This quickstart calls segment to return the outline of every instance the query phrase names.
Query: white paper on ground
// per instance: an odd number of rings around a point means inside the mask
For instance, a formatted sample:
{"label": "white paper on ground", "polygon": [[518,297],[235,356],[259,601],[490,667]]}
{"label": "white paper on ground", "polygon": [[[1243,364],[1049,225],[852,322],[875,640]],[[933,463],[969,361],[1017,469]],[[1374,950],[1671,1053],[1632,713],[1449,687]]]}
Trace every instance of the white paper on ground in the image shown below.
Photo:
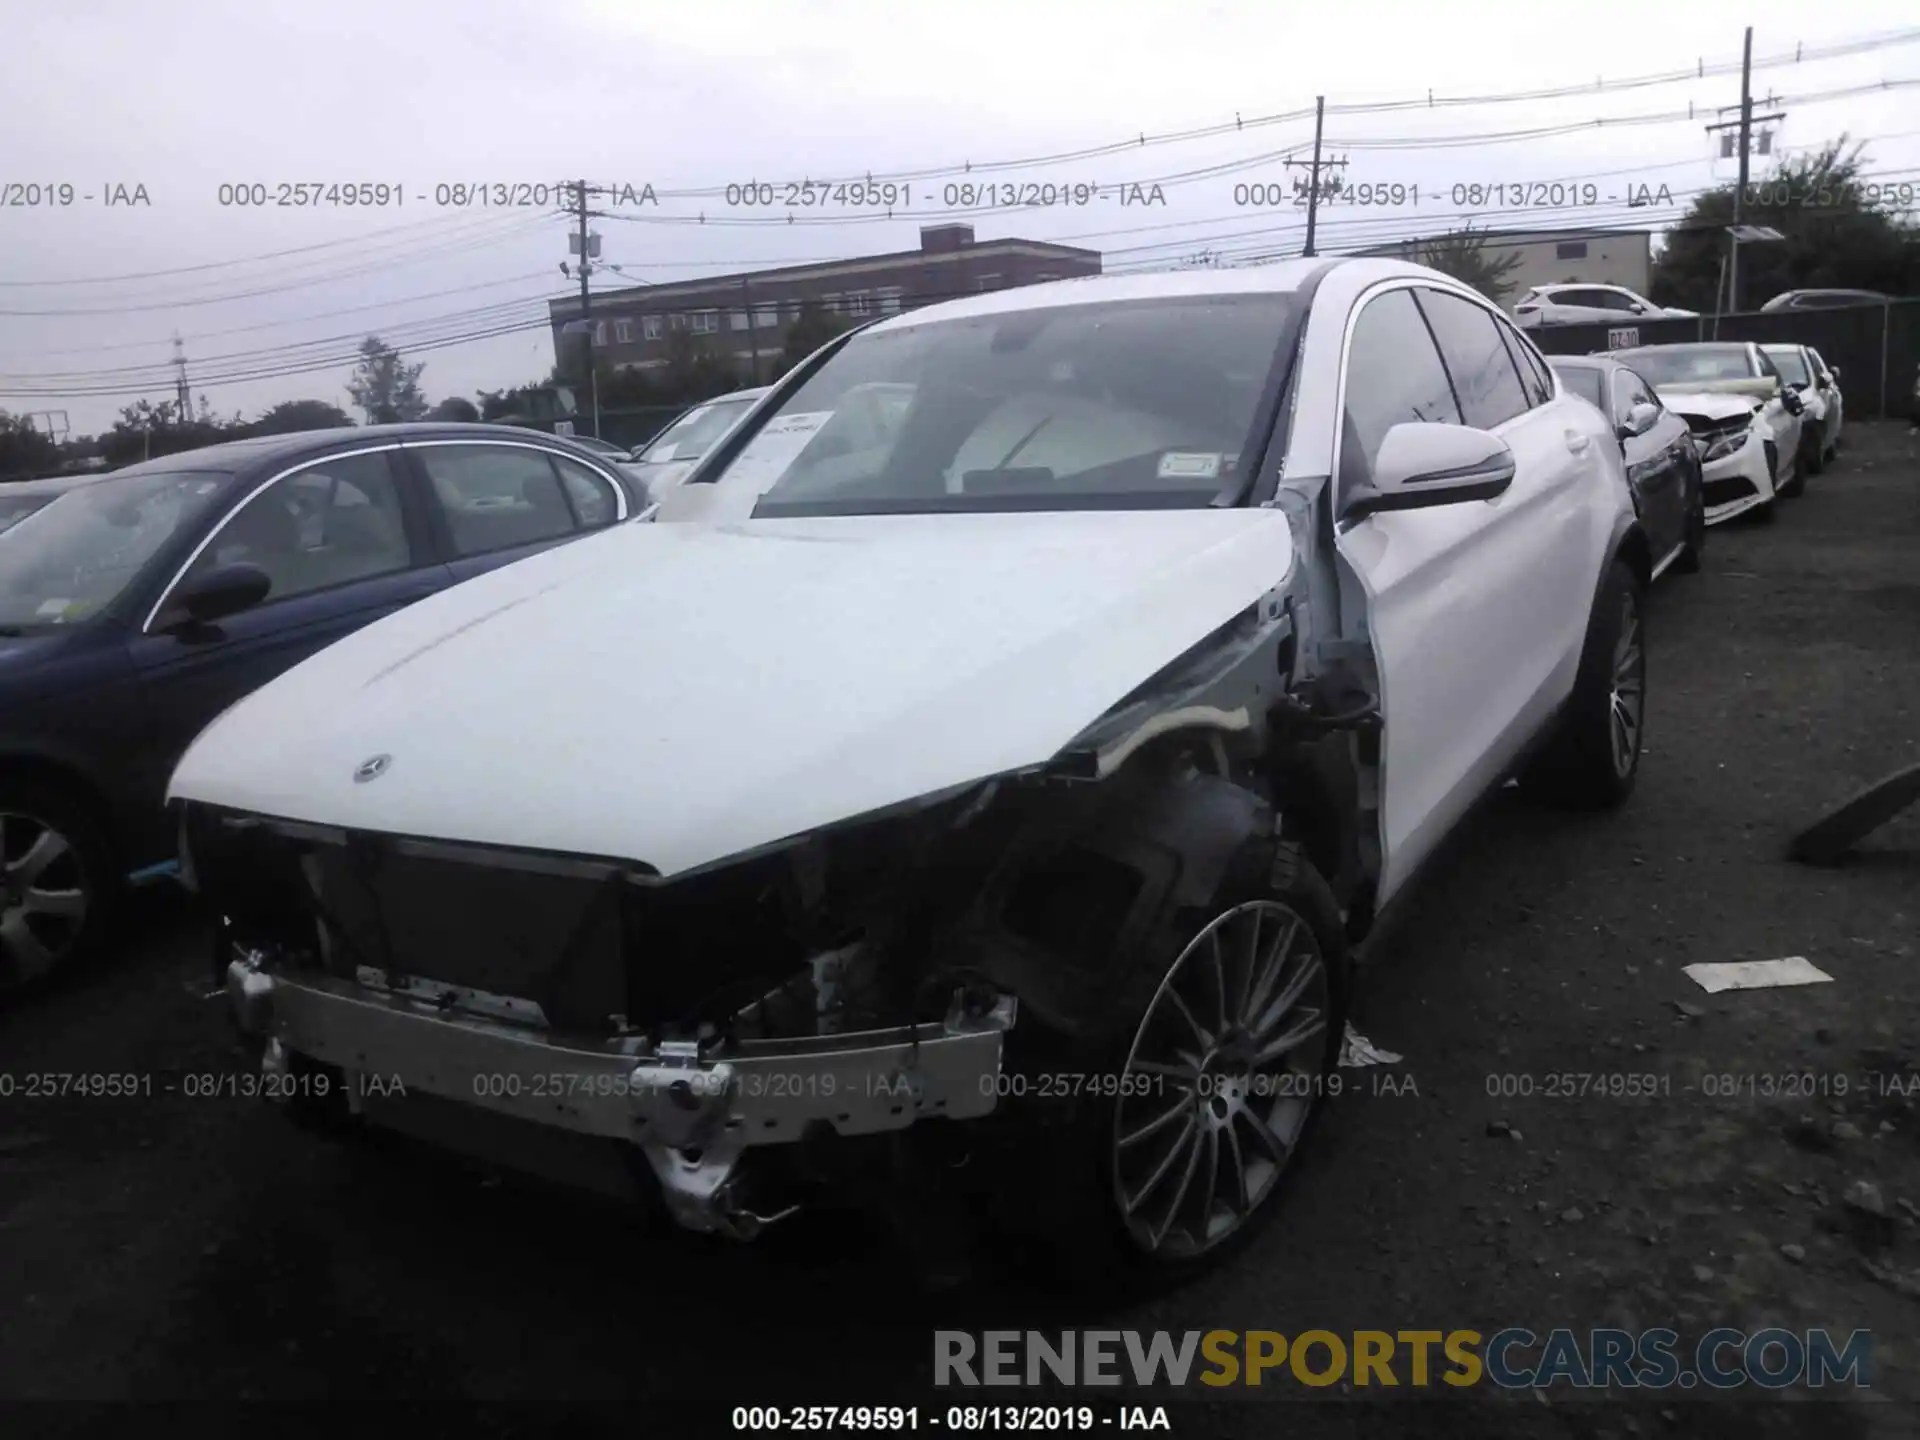
{"label": "white paper on ground", "polygon": [[1684,967],[1684,972],[1709,994],[1727,990],[1783,987],[1830,982],[1833,978],[1810,963],[1805,957],[1794,956],[1774,960],[1695,964]]}
{"label": "white paper on ground", "polygon": [[1341,1067],[1354,1068],[1383,1064],[1390,1065],[1399,1063],[1404,1059],[1402,1055],[1377,1048],[1349,1024],[1345,1028],[1338,1062]]}

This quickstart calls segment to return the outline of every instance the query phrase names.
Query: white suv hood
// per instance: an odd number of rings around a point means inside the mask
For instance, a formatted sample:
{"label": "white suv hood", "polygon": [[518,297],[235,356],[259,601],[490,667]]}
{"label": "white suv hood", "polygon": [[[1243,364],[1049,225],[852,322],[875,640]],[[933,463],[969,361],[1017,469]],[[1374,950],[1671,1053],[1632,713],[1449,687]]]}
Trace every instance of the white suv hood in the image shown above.
{"label": "white suv hood", "polygon": [[[236,704],[203,732],[176,768],[169,795],[329,826],[637,860],[668,876],[850,817],[1046,760],[1131,691],[1285,578],[1293,554],[1285,516],[1271,509],[767,519],[730,526],[623,524],[463,583],[348,637]],[[392,758],[376,780],[356,784],[355,770],[377,754]]]}

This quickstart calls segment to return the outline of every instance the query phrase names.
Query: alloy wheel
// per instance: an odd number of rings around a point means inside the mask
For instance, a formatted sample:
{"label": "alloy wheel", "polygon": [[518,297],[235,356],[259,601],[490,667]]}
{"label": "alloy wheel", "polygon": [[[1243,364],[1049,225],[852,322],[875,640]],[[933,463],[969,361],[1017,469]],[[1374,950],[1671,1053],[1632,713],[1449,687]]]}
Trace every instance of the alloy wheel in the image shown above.
{"label": "alloy wheel", "polygon": [[33,815],[0,811],[0,978],[17,982],[34,979],[53,970],[70,954],[82,931],[90,906],[87,880],[77,850],[63,833]]}
{"label": "alloy wheel", "polygon": [[1311,927],[1292,907],[1278,901],[1256,900],[1226,910],[1203,928],[1176,958],[1143,1016],[1121,1075],[1113,1141],[1114,1196],[1136,1245],[1158,1258],[1181,1259],[1207,1252],[1236,1234],[1270,1197],[1323,1090],[1322,1064],[1332,1009],[1330,972]]}
{"label": "alloy wheel", "polygon": [[1643,716],[1645,663],[1636,596],[1629,592],[1623,596],[1619,636],[1615,647],[1609,700],[1611,753],[1616,774],[1623,778],[1631,773],[1637,758]]}

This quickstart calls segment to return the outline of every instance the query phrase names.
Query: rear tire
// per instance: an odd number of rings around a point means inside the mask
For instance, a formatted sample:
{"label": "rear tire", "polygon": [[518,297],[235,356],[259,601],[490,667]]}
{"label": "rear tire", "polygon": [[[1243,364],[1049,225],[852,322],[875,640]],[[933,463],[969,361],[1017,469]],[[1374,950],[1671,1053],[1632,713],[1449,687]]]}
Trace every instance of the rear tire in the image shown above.
{"label": "rear tire", "polygon": [[124,888],[114,852],[91,806],[71,788],[32,778],[0,779],[0,990],[51,979],[96,954],[110,927]]}
{"label": "rear tire", "polygon": [[1600,809],[1620,805],[1631,793],[1637,776],[1644,725],[1646,666],[1642,614],[1642,585],[1624,561],[1612,562],[1591,614],[1574,689],[1553,735],[1521,777],[1522,788],[1550,803],[1577,809]]}
{"label": "rear tire", "polygon": [[[1084,1092],[1073,1100],[1073,1113],[1026,1173],[1032,1212],[1007,1217],[1046,1248],[1042,1259],[1075,1286],[1133,1295],[1160,1289],[1212,1268],[1238,1252],[1272,1221],[1283,1203],[1289,1174],[1339,1085],[1337,1065],[1350,997],[1351,965],[1338,907],[1327,884],[1296,846],[1260,836],[1242,846],[1209,904],[1184,913],[1118,977],[1121,1020],[1074,1065],[1089,1075],[1117,1077],[1115,1094]],[[1283,1053],[1270,1053],[1288,1037],[1295,1042]]]}

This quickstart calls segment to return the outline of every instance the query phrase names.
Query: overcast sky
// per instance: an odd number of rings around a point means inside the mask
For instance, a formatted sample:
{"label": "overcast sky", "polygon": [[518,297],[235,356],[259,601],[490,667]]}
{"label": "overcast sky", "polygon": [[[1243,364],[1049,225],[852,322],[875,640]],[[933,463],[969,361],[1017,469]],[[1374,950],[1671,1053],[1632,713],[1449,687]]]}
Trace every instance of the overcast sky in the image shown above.
{"label": "overcast sky", "polygon": [[[347,406],[345,356],[371,331],[424,361],[429,399],[540,379],[553,363],[541,298],[564,293],[567,221],[544,207],[442,206],[442,185],[587,179],[658,196],[595,221],[609,265],[595,289],[915,247],[919,223],[942,218],[962,168],[1137,142],[1114,153],[990,172],[998,183],[1102,186],[1093,202],[969,216],[978,236],[1062,239],[1105,251],[1109,268],[1170,263],[1209,249],[1231,261],[1299,250],[1301,214],[1290,206],[1236,205],[1236,188],[1289,179],[1280,157],[1309,153],[1312,119],[1244,123],[1327,104],[1485,96],[1586,85],[1571,97],[1327,116],[1327,150],[1348,156],[1348,182],[1417,184],[1418,204],[1322,211],[1323,251],[1460,225],[1627,223],[1626,195],[1668,189],[1667,219],[1700,187],[1731,178],[1702,127],[1738,99],[1738,73],[1624,89],[1606,83],[1739,60],[1743,25],[1754,25],[1756,61],[1920,26],[1910,0],[1722,6],[1545,4],[1497,12],[1380,0],[1336,7],[1165,0],[975,0],[963,7],[884,0],[469,0],[459,6],[349,0],[191,0],[160,11],[137,0],[59,0],[8,17],[8,78],[0,102],[0,409],[64,412],[73,435],[102,430],[134,398],[169,399],[173,335],[181,335],[193,385],[224,415],[307,397]],[[1832,59],[1756,67],[1755,94],[1788,100],[1780,144],[1811,147],[1844,131],[1868,142],[1869,168],[1891,185],[1920,186],[1920,89],[1803,99],[1920,76],[1920,45],[1909,41]],[[896,174],[940,170],[911,182],[912,204],[891,221],[838,205],[796,212],[727,206],[727,184]],[[403,201],[371,209],[221,205],[222,184],[387,184]],[[1454,185],[1592,184],[1598,203],[1514,214],[1489,190],[1464,215]],[[66,184],[72,205],[32,204],[33,188]],[[1244,128],[1179,141],[1155,138],[1235,123]],[[431,349],[433,343],[530,323],[534,327]]]}

